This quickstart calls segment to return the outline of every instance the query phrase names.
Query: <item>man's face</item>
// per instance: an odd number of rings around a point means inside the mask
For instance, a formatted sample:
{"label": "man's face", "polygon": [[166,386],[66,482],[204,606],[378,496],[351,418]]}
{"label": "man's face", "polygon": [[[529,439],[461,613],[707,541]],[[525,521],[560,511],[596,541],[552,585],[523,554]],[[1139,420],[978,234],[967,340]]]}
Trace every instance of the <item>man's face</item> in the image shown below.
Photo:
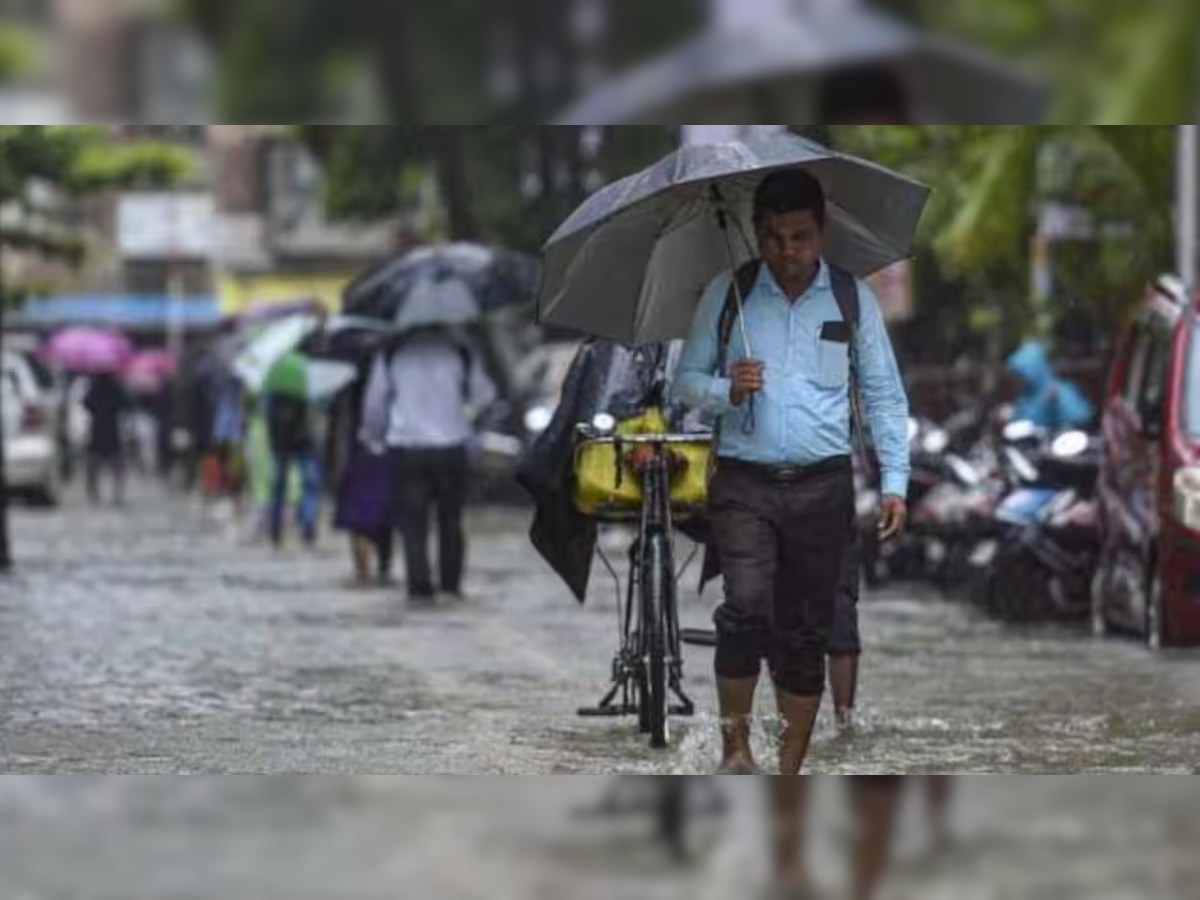
{"label": "man's face", "polygon": [[799,281],[810,276],[819,265],[823,246],[823,231],[811,210],[791,213],[766,216],[757,228],[758,238],[763,259],[780,281]]}

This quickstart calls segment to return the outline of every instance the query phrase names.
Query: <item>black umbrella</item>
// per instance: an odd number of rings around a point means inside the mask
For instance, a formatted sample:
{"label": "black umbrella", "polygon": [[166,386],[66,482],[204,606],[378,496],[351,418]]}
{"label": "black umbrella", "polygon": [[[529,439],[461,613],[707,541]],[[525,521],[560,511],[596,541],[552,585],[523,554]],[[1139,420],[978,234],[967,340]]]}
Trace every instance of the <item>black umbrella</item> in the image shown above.
{"label": "black umbrella", "polygon": [[367,272],[348,287],[343,298],[343,311],[349,315],[387,321],[399,332],[430,326],[469,324],[496,310],[533,301],[539,273],[537,260],[523,254],[471,243],[456,243],[419,248]]}
{"label": "black umbrella", "polygon": [[358,363],[368,360],[381,351],[393,345],[399,333],[388,323],[377,319],[346,315],[331,317],[320,330],[314,332],[303,341],[298,349],[311,358]]}
{"label": "black umbrella", "polygon": [[[704,122],[739,124],[774,122],[801,128],[819,123],[820,95],[834,75],[868,68],[888,72],[906,97],[915,121],[934,123],[1027,124],[1043,120],[1048,95],[1045,87],[971,46],[924,34],[889,16],[865,9],[832,14],[796,16],[758,29],[713,30],[644,65],[600,85],[561,117],[559,124],[580,125]],[[865,88],[850,82],[851,95]]]}

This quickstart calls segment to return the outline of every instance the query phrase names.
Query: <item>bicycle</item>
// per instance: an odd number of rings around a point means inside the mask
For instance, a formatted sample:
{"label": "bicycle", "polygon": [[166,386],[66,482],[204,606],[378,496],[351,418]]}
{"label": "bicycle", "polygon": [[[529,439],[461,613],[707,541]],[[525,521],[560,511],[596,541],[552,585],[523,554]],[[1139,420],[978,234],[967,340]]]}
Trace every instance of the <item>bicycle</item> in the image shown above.
{"label": "bicycle", "polygon": [[[649,735],[651,748],[662,749],[669,747],[670,717],[692,717],[696,706],[684,690],[682,647],[685,635],[680,626],[677,584],[683,572],[676,572],[674,532],[676,518],[702,516],[712,435],[639,432],[620,434],[590,424],[576,428],[582,441],[579,452],[592,452],[602,459],[612,458],[613,480],[599,489],[611,499],[587,510],[603,521],[638,525],[638,534],[629,551],[630,570],[623,592],[619,575],[601,549],[599,554],[617,586],[620,647],[613,661],[612,686],[597,706],[578,710],[582,717],[612,717],[637,716],[640,733]],[[698,554],[698,547],[683,567],[685,571]],[[635,475],[635,483],[622,482],[628,473]]]}

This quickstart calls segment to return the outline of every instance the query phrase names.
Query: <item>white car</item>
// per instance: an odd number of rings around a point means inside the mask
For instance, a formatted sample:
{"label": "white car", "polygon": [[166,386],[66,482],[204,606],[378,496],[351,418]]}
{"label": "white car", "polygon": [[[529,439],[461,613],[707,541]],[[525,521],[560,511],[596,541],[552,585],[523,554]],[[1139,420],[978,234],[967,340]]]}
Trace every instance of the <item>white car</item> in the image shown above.
{"label": "white car", "polygon": [[4,444],[4,472],[9,490],[26,496],[39,505],[54,506],[59,502],[61,479],[60,444],[56,425],[61,403],[54,379],[32,357],[19,351],[6,349],[0,352],[0,403],[3,407],[0,422]]}

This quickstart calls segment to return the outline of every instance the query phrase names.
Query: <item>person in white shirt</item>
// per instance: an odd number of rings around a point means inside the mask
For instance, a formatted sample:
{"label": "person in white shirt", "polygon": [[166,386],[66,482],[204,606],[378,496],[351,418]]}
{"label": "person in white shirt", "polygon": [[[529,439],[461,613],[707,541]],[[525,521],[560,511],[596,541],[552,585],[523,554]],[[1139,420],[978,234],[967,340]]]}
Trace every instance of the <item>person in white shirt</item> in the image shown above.
{"label": "person in white shirt", "polygon": [[429,329],[407,336],[395,350],[376,359],[367,387],[363,421],[363,442],[377,450],[386,450],[392,457],[396,479],[395,510],[397,525],[403,538],[409,598],[417,602],[431,602],[436,595],[428,548],[430,512],[436,511],[439,549],[438,586],[445,595],[461,596],[466,556],[466,538],[462,522],[467,492],[469,446],[474,435],[469,412],[488,406],[498,394],[479,357],[464,336],[441,329]]}

